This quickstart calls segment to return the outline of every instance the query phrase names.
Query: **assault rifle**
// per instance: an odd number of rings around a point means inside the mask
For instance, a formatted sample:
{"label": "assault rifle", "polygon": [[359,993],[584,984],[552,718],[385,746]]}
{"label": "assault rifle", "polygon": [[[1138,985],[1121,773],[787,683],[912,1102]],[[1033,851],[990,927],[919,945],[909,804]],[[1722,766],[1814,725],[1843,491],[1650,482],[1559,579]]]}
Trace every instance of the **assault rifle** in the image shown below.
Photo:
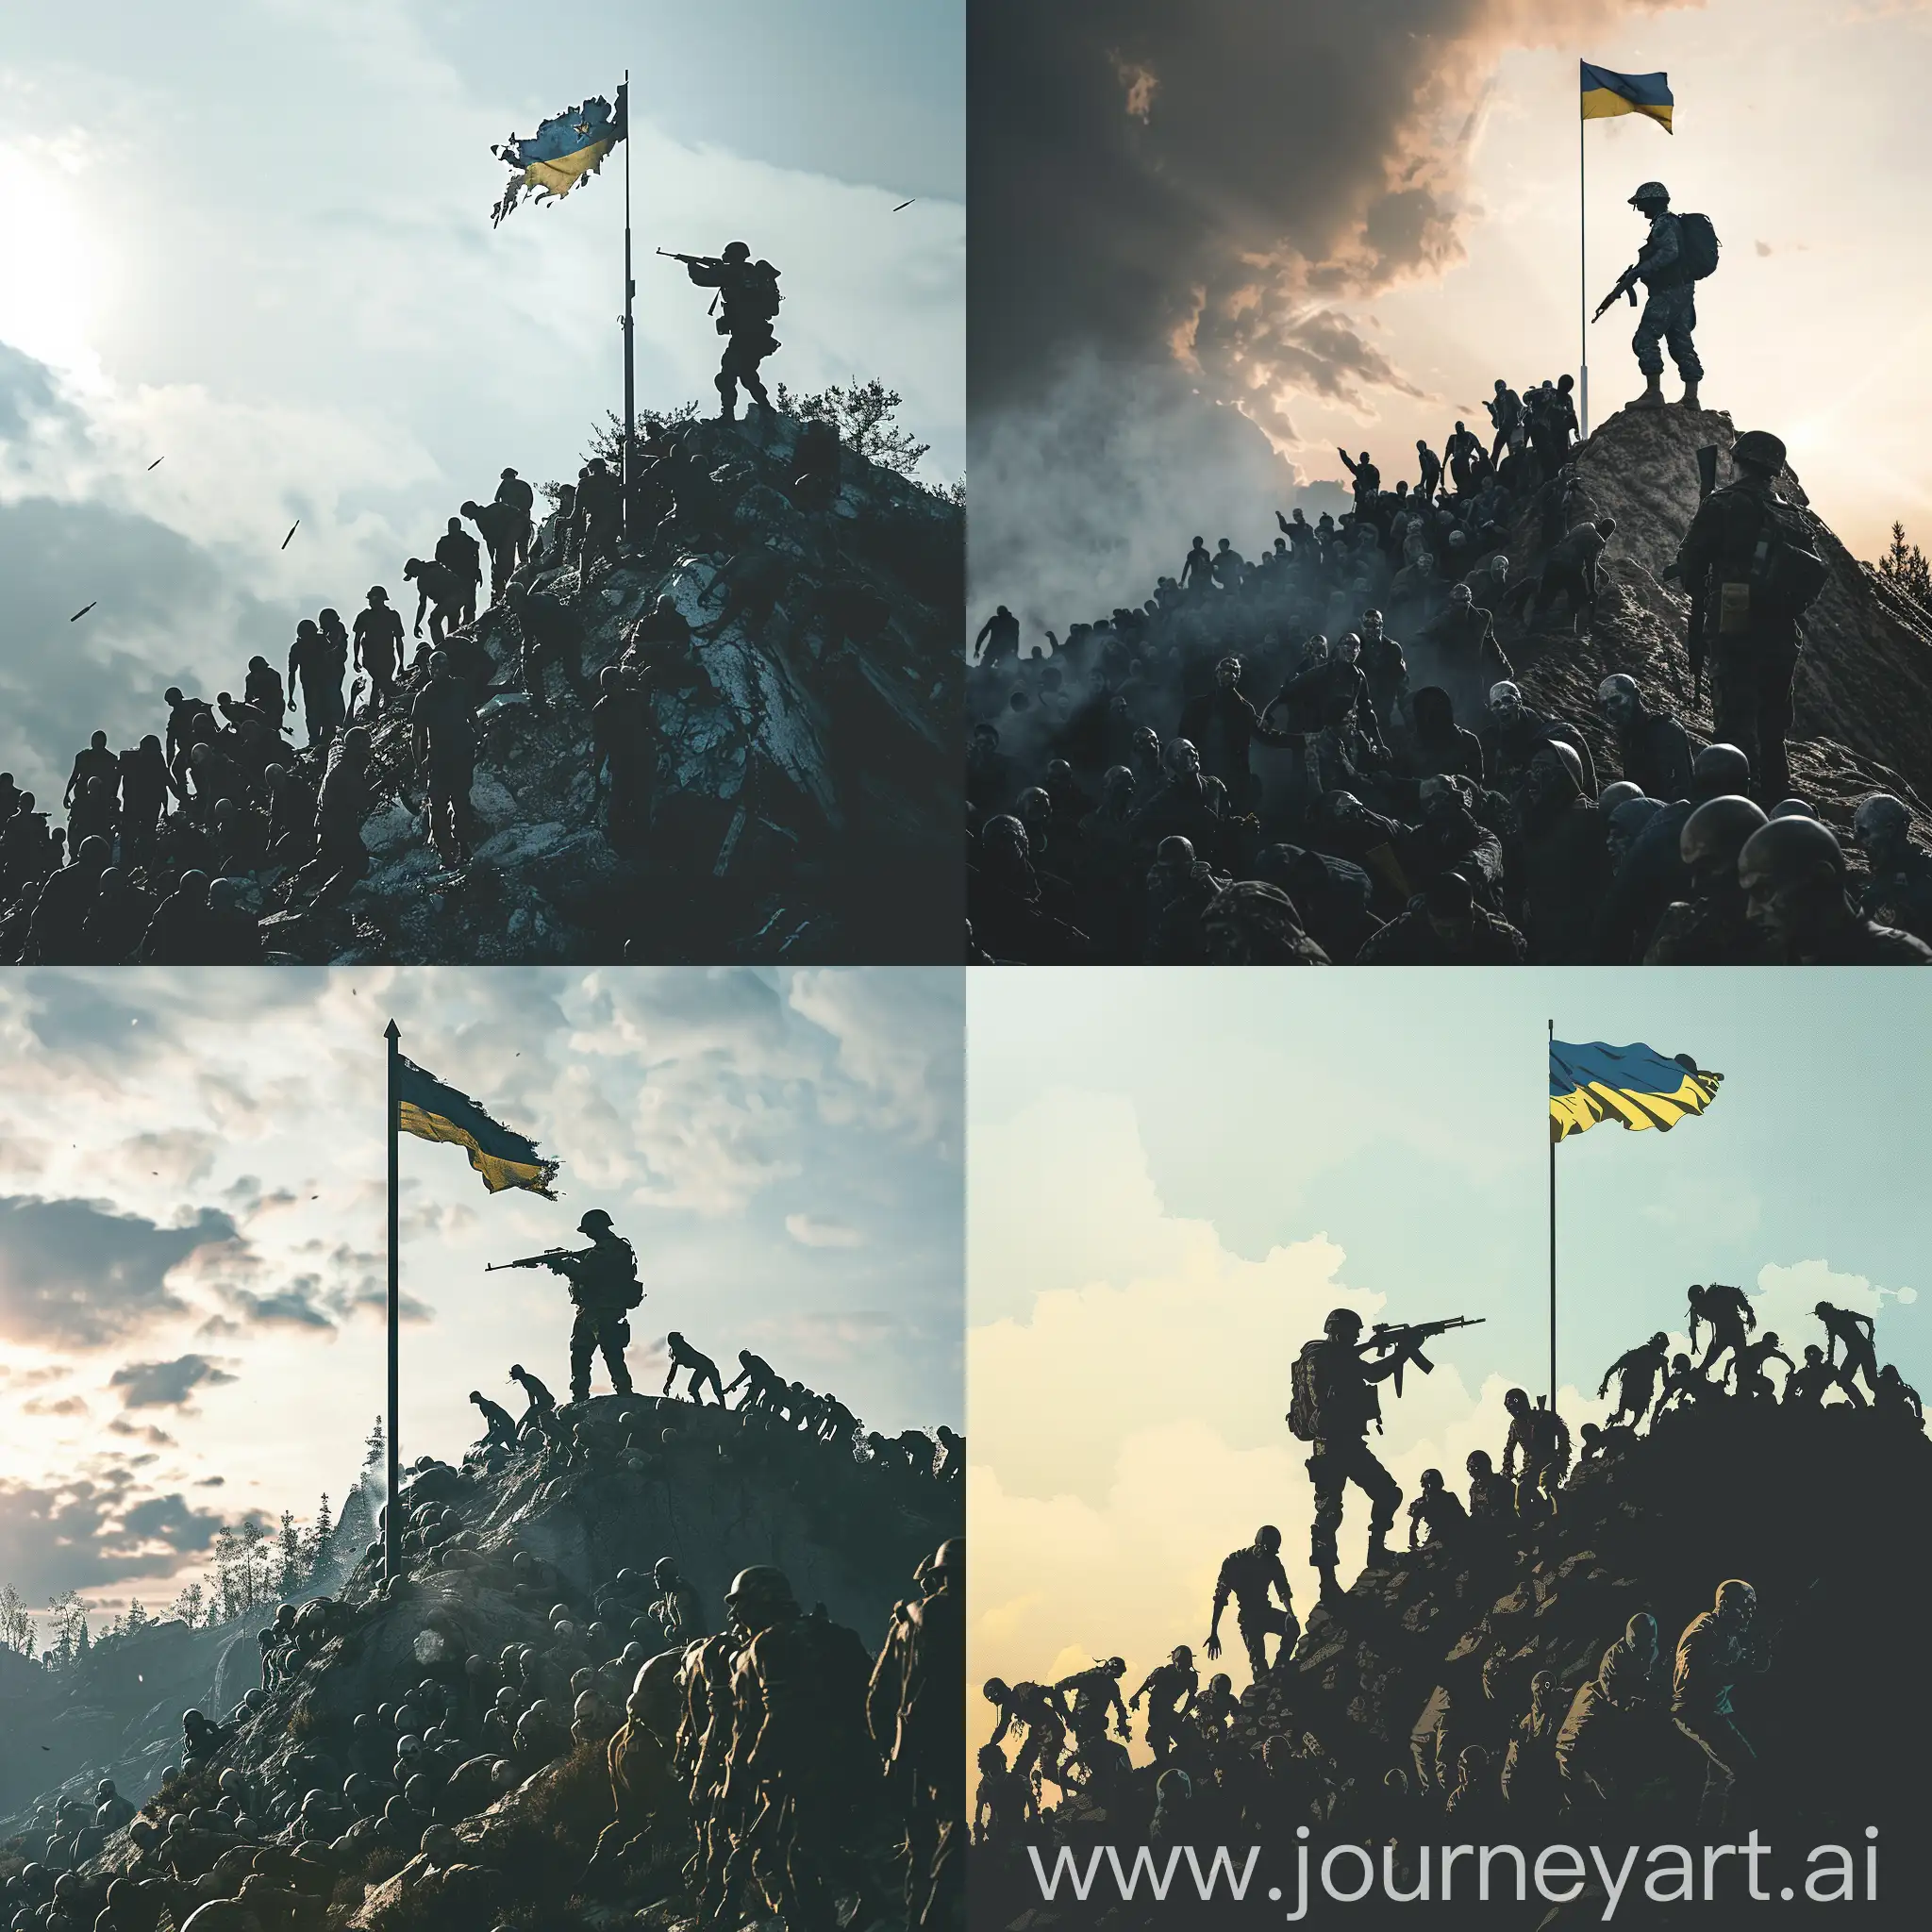
{"label": "assault rifle", "polygon": [[658,248],[655,251],[658,256],[677,260],[687,265],[704,265],[708,266],[721,265],[723,257],[709,257],[669,251]]}
{"label": "assault rifle", "polygon": [[1636,289],[1637,270],[1633,267],[1626,270],[1591,316],[1591,324],[1603,316],[1620,296],[1627,295],[1632,308],[1637,306]]}
{"label": "assault rifle", "polygon": [[554,1267],[561,1260],[569,1259],[576,1251],[558,1247],[536,1255],[516,1258],[509,1262],[501,1264],[486,1264],[484,1272],[497,1272],[515,1269],[532,1269],[540,1267]]}
{"label": "assault rifle", "polygon": [[1412,1362],[1424,1374],[1432,1374],[1434,1365],[1422,1352],[1422,1345],[1444,1332],[1472,1325],[1482,1325],[1486,1319],[1457,1317],[1419,1324],[1374,1324],[1368,1339],[1357,1345],[1361,1349],[1397,1357],[1392,1379],[1395,1395],[1401,1396],[1405,1367]]}

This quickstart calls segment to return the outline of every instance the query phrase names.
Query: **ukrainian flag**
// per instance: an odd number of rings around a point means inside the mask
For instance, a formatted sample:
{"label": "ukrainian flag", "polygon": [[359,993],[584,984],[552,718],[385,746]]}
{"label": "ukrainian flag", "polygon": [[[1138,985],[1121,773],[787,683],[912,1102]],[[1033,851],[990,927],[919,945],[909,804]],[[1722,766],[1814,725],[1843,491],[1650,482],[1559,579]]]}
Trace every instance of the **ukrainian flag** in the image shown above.
{"label": "ukrainian flag", "polygon": [[1604,118],[1633,113],[1647,116],[1671,132],[1674,102],[1666,73],[1627,75],[1580,61],[1581,118]]}
{"label": "ukrainian flag", "polygon": [[491,218],[494,226],[514,208],[525,188],[536,189],[543,201],[560,198],[600,167],[605,155],[627,135],[627,86],[619,86],[615,108],[602,97],[595,97],[541,124],[536,134],[526,139],[513,137],[491,151],[515,170]]}
{"label": "ukrainian flag", "polygon": [[1642,1044],[1615,1047],[1600,1042],[1574,1044],[1551,1041],[1549,1072],[1551,1136],[1553,1142],[1585,1131],[1602,1121],[1618,1120],[1628,1129],[1657,1128],[1665,1132],[1686,1117],[1703,1111],[1716,1096],[1723,1074],[1699,1069],[1690,1056],[1666,1057]]}
{"label": "ukrainian flag", "polygon": [[466,1095],[445,1085],[398,1054],[395,1076],[396,1128],[424,1140],[463,1146],[473,1169],[481,1175],[487,1190],[492,1193],[509,1188],[523,1188],[554,1199],[550,1185],[560,1163],[540,1158],[534,1142],[502,1125]]}

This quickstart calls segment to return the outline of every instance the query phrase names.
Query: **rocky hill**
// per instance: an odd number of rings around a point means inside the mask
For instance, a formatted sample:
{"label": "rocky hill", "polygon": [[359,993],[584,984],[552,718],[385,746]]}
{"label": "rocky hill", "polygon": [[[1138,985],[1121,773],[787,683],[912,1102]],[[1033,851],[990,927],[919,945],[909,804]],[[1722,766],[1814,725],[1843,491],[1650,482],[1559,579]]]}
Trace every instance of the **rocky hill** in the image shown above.
{"label": "rocky hill", "polygon": [[[1636,676],[1653,703],[1667,703],[1705,738],[1712,731],[1707,681],[1702,708],[1692,709],[1684,650],[1690,597],[1679,587],[1659,581],[1699,504],[1696,449],[1711,443],[1727,452],[1735,429],[1727,413],[1673,408],[1617,411],[1578,448],[1579,518],[1612,514],[1619,525],[1605,560],[1606,591],[1589,637],[1507,629],[1506,645],[1532,699],[1569,717],[1583,730],[1605,771],[1618,767],[1595,711],[1594,691],[1603,677],[1619,671]],[[1804,622],[1805,648],[1796,682],[1791,770],[1802,792],[1842,829],[1858,799],[1876,789],[1896,791],[1923,820],[1932,797],[1932,623],[1821,525],[1822,550],[1831,579]],[[1524,516],[1513,535],[1511,556],[1529,558],[1538,551],[1533,516]],[[1787,497],[1807,503],[1799,479],[1787,471],[1780,486]],[[1731,480],[1727,458],[1720,459],[1719,482]]]}
{"label": "rocky hill", "polygon": [[[1624,1848],[1742,1841],[1752,1828],[1773,1848],[1762,1877],[1787,1899],[1780,1924],[1854,1916],[1803,1893],[1812,1847],[1849,1846],[1858,1872],[1856,1914],[1885,1929],[1919,1924],[1932,1852],[1924,1843],[1911,1742],[1932,1716],[1932,1657],[1919,1636],[1932,1562],[1912,1526],[1932,1483],[1932,1444],[1916,1420],[1835,1403],[1822,1408],[1717,1397],[1666,1416],[1648,1433],[1574,1471],[1552,1519],[1534,1529],[1471,1526],[1363,1571],[1338,1602],[1304,1606],[1300,1642],[1246,1690],[1218,1745],[1183,1731],[1177,1757],[1192,1787],[1156,1825],[1156,1769],[1076,1789],[1048,1811],[1044,1826],[974,1852],[975,1923],[1026,1932],[1246,1924],[1264,1884],[1295,1890],[1291,1856],[1298,1827],[1309,1829],[1315,1866],[1334,1844],[1396,1845],[1400,1886],[1413,1889],[1419,1849],[1453,1843],[1605,1846],[1614,1868]],[[1757,1657],[1723,1673],[1755,1762],[1726,1814],[1700,1819],[1707,1760],[1671,1720],[1672,1668],[1679,1636],[1732,1577],[1755,1587]],[[1537,1928],[1740,1924],[1750,1917],[1739,1867],[1714,1905],[1692,1907],[1645,1897],[1643,1864],[1615,1907],[1594,1875],[1567,1905],[1505,1890],[1479,1902],[1472,1880],[1422,1910],[1387,1902],[1381,1886],[1344,1911],[1314,1891],[1308,1923]],[[1200,1908],[1184,1868],[1164,1906],[1123,1896],[1105,1867],[1088,1904],[1067,1895],[1042,1903],[1024,1845],[1088,1853],[1116,1844],[1125,1870],[1140,1845],[1232,1847],[1237,1869],[1258,1838],[1266,1866],[1242,1910]],[[1548,1741],[1527,1752],[1507,1799],[1495,1787],[1541,1672],[1554,1679],[1548,1704],[1560,1726],[1631,1618],[1656,1620],[1659,1664],[1574,1747],[1577,1776],[1559,1779]],[[1453,1787],[1462,1751],[1474,1745],[1486,1757],[1466,1805],[1417,1797],[1424,1759],[1440,1762]],[[1883,1849],[1877,1906],[1863,1897],[1868,1829]],[[1426,1736],[1435,1693],[1447,1700],[1440,1737]],[[1359,1883],[1354,1861],[1336,1879],[1344,1890]]]}
{"label": "rocky hill", "polygon": [[[697,646],[691,678],[655,690],[651,701],[661,746],[650,838],[637,853],[613,847],[593,788],[588,712],[566,694],[547,714],[534,713],[515,686],[520,638],[507,610],[485,610],[474,629],[496,662],[499,694],[485,705],[474,799],[481,828],[471,862],[445,869],[430,842],[421,781],[413,774],[405,708],[375,724],[375,767],[386,802],[365,832],[375,868],[339,913],[291,912],[286,876],[260,876],[244,904],[263,918],[263,941],[283,959],[432,963],[573,961],[762,959],[891,961],[946,957],[957,930],[958,752],[964,542],[962,508],[846,449],[831,502],[798,507],[796,419],[691,422],[674,432],[708,473],[707,510],[720,525],[700,545],[646,540],[583,575],[575,564],[532,579],[580,619],[586,676],[619,658],[629,624],[667,593],[695,629],[730,620]],[[757,556],[772,607],[736,609],[734,564]],[[311,785],[321,768],[305,751],[294,761]]]}
{"label": "rocky hill", "polygon": [[[387,1583],[373,1543],[337,1591],[302,1607],[286,1672],[264,1690],[255,1624],[208,1633],[160,1625],[143,1655],[168,1663],[155,1713],[116,1734],[80,1707],[48,1708],[32,1726],[9,1707],[0,1750],[16,1810],[0,1851],[6,1923],[53,1931],[94,1924],[215,1927],[535,1928],[625,1924],[654,1903],[666,1925],[679,1915],[676,1868],[641,1874],[629,1893],[584,1903],[584,1872],[611,1807],[604,1747],[638,1681],[675,1732],[680,1652],[648,1615],[654,1561],[670,1556],[695,1591],[706,1628],[719,1627],[723,1595],[737,1570],[760,1562],[783,1569],[798,1600],[879,1647],[922,1560],[962,1525],[958,1482],[819,1439],[749,1414],[645,1397],[604,1397],[567,1412],[570,1425],[547,1444],[467,1457],[461,1469],[425,1459],[406,1474],[406,1576]],[[193,1707],[222,1723],[211,1751],[184,1756],[183,1709]],[[100,1777],[112,1775],[139,1816],[94,1815]],[[240,1896],[229,1916],[203,1916],[202,1907]]]}

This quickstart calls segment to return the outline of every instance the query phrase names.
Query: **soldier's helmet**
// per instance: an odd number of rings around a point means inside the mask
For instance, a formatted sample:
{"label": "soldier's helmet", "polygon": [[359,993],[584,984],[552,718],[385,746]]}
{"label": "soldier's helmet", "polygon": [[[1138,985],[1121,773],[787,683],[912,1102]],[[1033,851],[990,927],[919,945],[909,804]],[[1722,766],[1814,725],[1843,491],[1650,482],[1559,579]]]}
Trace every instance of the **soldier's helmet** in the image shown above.
{"label": "soldier's helmet", "polygon": [[1750,762],[1746,754],[1737,746],[1720,741],[1706,746],[1698,752],[1692,762],[1693,791],[1708,797],[1748,793],[1750,779]]}
{"label": "soldier's helmet", "polygon": [[1641,208],[1653,207],[1667,207],[1670,199],[1669,191],[1662,183],[1654,180],[1641,183],[1629,198],[1629,205]]}
{"label": "soldier's helmet", "polygon": [[754,1564],[737,1574],[725,1596],[725,1607],[728,1613],[753,1615],[781,1613],[795,1607],[791,1584],[783,1572],[773,1566]]}
{"label": "soldier's helmet", "polygon": [[1608,819],[1623,806],[1643,798],[1642,789],[1631,780],[1617,780],[1606,786],[1599,794],[1597,803],[1600,814]]}
{"label": "soldier's helmet", "polygon": [[1718,867],[1733,869],[1745,841],[1766,823],[1765,816],[1754,801],[1739,795],[1724,795],[1700,804],[1685,822],[1679,836],[1680,858],[1694,875]]}
{"label": "soldier's helmet", "polygon": [[1419,1479],[1422,1489],[1441,1488],[1443,1481],[1441,1471],[1432,1468],[1424,1470]]}
{"label": "soldier's helmet", "polygon": [[1264,1524],[1257,1530],[1256,1546],[1271,1554],[1277,1553],[1281,1545],[1282,1538],[1280,1530],[1275,1525]]}
{"label": "soldier's helmet", "polygon": [[941,1542],[930,1561],[929,1574],[962,1573],[965,1566],[964,1539],[951,1538]]}
{"label": "soldier's helmet", "polygon": [[1772,433],[1760,430],[1741,432],[1735,440],[1730,452],[1734,463],[1760,469],[1774,475],[1783,469],[1787,458],[1787,447],[1783,441]]}
{"label": "soldier's helmet", "polygon": [[1909,815],[1902,801],[1892,794],[1878,792],[1868,797],[1857,808],[1853,826],[1855,840],[1861,848],[1869,850],[1873,842],[1904,834],[1909,824]]}
{"label": "soldier's helmet", "polygon": [[1757,1596],[1755,1588],[1749,1583],[1740,1579],[1729,1579],[1720,1585],[1715,1596],[1715,1607],[1720,1614],[1747,1620],[1756,1610]]}
{"label": "soldier's helmet", "polygon": [[1331,1310],[1324,1324],[1324,1333],[1333,1339],[1351,1340],[1361,1332],[1362,1318],[1351,1308],[1341,1307]]}
{"label": "soldier's helmet", "polygon": [[1114,1657],[1107,1660],[1101,1667],[1107,1674],[1117,1677],[1124,1676],[1126,1667],[1124,1659],[1119,1657]]}
{"label": "soldier's helmet", "polygon": [[1174,1647],[1170,1654],[1170,1662],[1184,1667],[1191,1665],[1192,1659],[1192,1652],[1191,1647],[1185,1644],[1180,1644]]}
{"label": "soldier's helmet", "polygon": [[741,241],[735,241],[726,244],[722,253],[722,258],[728,261],[744,261],[751,259],[751,251],[748,244]]}
{"label": "soldier's helmet", "polygon": [[586,1211],[578,1223],[578,1231],[588,1235],[609,1230],[613,1224],[608,1211],[599,1208],[592,1208]]}

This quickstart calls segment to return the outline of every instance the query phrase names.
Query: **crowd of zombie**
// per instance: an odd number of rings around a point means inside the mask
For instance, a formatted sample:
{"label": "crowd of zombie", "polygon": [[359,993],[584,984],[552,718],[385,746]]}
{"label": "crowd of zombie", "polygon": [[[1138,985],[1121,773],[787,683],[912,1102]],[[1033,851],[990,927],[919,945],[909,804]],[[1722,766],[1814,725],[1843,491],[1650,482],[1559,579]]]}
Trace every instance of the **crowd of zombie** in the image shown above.
{"label": "crowd of zombie", "polygon": [[[1659,692],[1623,674],[1603,680],[1596,702],[1617,769],[1601,771],[1583,730],[1526,700],[1510,658],[1594,622],[1616,520],[1590,509],[1576,462],[1569,376],[1518,393],[1497,378],[1488,441],[1458,421],[1441,455],[1418,442],[1419,478],[1389,486],[1369,454],[1340,453],[1353,474],[1354,508],[1309,524],[1299,508],[1257,559],[1200,536],[1147,600],[1023,648],[1019,618],[1001,605],[975,637],[967,791],[969,958],[980,963],[1271,961],[1280,963],[1924,963],[1932,954],[1932,858],[1914,840],[1906,805],[1887,792],[1864,800],[1853,829],[1862,869],[1793,786],[1785,750],[1795,648],[1781,612],[1766,616],[1754,657],[1719,640],[1713,679],[1721,741],[1702,744]],[[1683,581],[1730,571],[1725,550],[1774,494],[1784,445],[1752,431],[1731,451],[1739,483],[1719,491],[1684,536]]]}
{"label": "crowd of zombie", "polygon": [[[1734,1689],[1775,1661],[1756,1590],[1745,1578],[1711,1579],[1703,1605],[1670,1642],[1664,1608],[1632,1577],[1610,1586],[1601,1539],[1689,1457],[1760,1454],[1775,1443],[1799,1465],[1817,1464],[1827,1439],[1857,1466],[1876,1465],[1924,1428],[1923,1404],[1893,1366],[1877,1364],[1872,1318],[1824,1302],[1814,1310],[1824,1335],[1793,1360],[1739,1289],[1711,1283],[1690,1291],[1688,1353],[1657,1333],[1609,1366],[1598,1393],[1618,1398],[1607,1424],[1571,1430],[1543,1400],[1511,1389],[1501,1463],[1486,1449],[1468,1455],[1466,1492],[1428,1469],[1408,1507],[1406,1547],[1389,1547],[1403,1497],[1393,1479],[1358,1442],[1365,1411],[1351,1407],[1325,1443],[1357,1442],[1347,1474],[1372,1500],[1368,1565],[1353,1591],[1324,1588],[1305,1626],[1296,1615],[1274,1524],[1220,1565],[1203,1649],[1209,1667],[1222,1656],[1224,1615],[1233,1611],[1251,1682],[1238,1694],[1226,1670],[1203,1677],[1192,1645],[1177,1644],[1129,1694],[1126,1659],[1108,1657],[1055,1682],[985,1682],[994,1729],[978,1750],[973,1841],[1023,1892],[1026,1843],[1170,1847],[1293,1843],[1298,1828],[1392,1848],[1412,1887],[1417,1849],[1453,1822],[1456,1840],[1524,1845],[1600,1826],[1634,1801],[1695,1813],[1702,1830],[1734,1836],[1767,1814],[1763,1770],[1731,1701]],[[1354,1348],[1359,1324],[1343,1309],[1310,1351]],[[1318,1474],[1315,1557],[1331,1563],[1341,1489],[1325,1530]],[[1126,1748],[1142,1707],[1148,1762],[1134,1764]],[[1622,1547],[1624,1567],[1643,1567],[1635,1544]]]}
{"label": "crowd of zombie", "polygon": [[[283,661],[251,657],[237,691],[207,698],[172,686],[161,728],[118,750],[102,729],[76,754],[58,804],[0,774],[0,962],[236,964],[263,958],[262,919],[274,912],[330,914],[372,870],[364,827],[393,798],[419,814],[444,867],[466,865],[483,835],[471,796],[482,736],[495,709],[547,715],[556,682],[589,726],[588,767],[612,845],[634,850],[648,840],[659,745],[651,693],[698,683],[697,646],[729,624],[767,619],[791,575],[782,557],[734,523],[734,511],[771,469],[783,489],[766,491],[785,516],[826,509],[838,491],[841,448],[832,425],[806,425],[787,457],[719,463],[698,423],[643,424],[628,511],[617,469],[593,456],[540,521],[530,483],[507,467],[490,502],[465,501],[425,557],[405,562],[403,604],[378,584],[348,621],[333,607],[301,620]],[[719,564],[717,618],[694,628],[666,595],[627,626],[619,657],[591,672],[584,666],[585,589],[622,554],[667,567],[681,554],[707,553]],[[814,620],[834,629],[833,646],[891,614],[842,578],[816,598]]]}
{"label": "crowd of zombie", "polygon": [[[675,1482],[680,1457],[717,1454],[715,1409],[623,1400],[561,1412],[521,1374],[531,1406],[522,1441],[509,1452],[490,1434],[458,1469],[425,1458],[409,1470],[400,1508],[401,1575],[386,1578],[378,1541],[339,1595],[282,1607],[260,1634],[261,1681],[225,1720],[188,1711],[176,1763],[140,1810],[111,1788],[43,1801],[6,1853],[8,1924],[36,1932],[91,1924],[142,1932],[171,1924],[201,1932],[310,1924],[383,1876],[407,1869],[434,1923],[491,1927],[538,1907],[546,1924],[591,1924],[567,1900],[595,1911],[680,1892],[708,1925],[769,1923],[827,1932],[846,1914],[940,1932],[962,1927],[964,1542],[948,1539],[916,1571],[877,1647],[797,1599],[785,1570],[761,1563],[739,1571],[715,1614],[675,1558],[619,1571],[587,1591],[491,1523],[497,1487],[483,1480],[510,1453],[541,1483],[620,1479],[625,1471]],[[463,1613],[422,1608],[421,1592],[451,1582],[530,1636],[480,1655],[459,1641]],[[498,1802],[581,1761],[586,1770],[546,1800],[555,1814],[521,1839]],[[331,1671],[361,1670],[366,1706],[315,1722],[316,1699]],[[855,1454],[886,1469],[902,1503],[914,1468],[905,1437]],[[777,1443],[775,1383],[734,1427]],[[418,1634],[384,1646],[382,1625],[396,1613]],[[939,1482],[934,1440],[924,1436],[928,1482]],[[797,1439],[793,1460],[831,1454]],[[372,1676],[369,1656],[393,1657]]]}

